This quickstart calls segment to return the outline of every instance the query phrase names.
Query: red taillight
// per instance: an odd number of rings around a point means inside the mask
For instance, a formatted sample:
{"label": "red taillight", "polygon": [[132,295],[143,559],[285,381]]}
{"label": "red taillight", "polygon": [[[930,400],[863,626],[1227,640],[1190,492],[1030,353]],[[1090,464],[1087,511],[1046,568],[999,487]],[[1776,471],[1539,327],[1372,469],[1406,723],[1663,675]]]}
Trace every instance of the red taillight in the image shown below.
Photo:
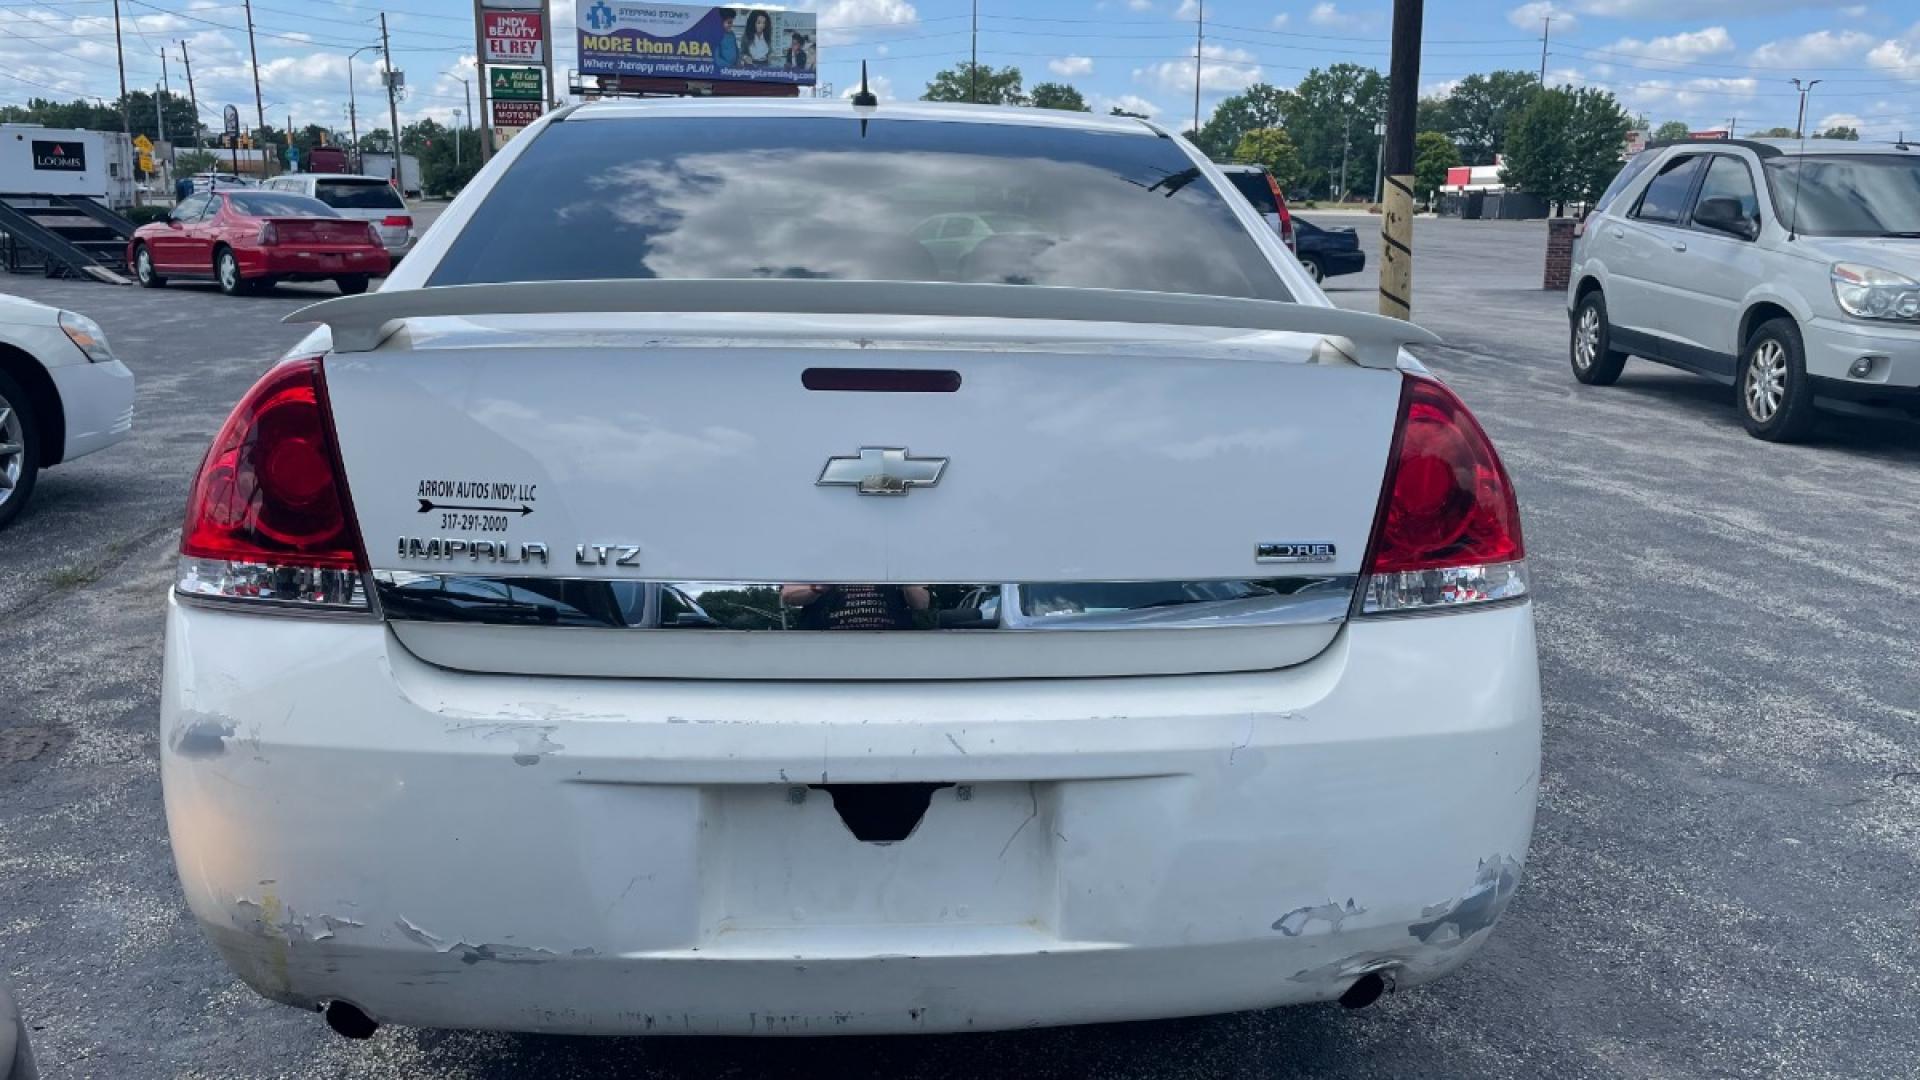
{"label": "red taillight", "polygon": [[400,227],[411,228],[413,224],[411,216],[389,215],[382,220],[381,224],[390,227]]}
{"label": "red taillight", "polygon": [[1369,579],[1365,610],[1382,611],[1445,606],[1523,596],[1527,590],[1522,532],[1512,483],[1483,430],[1460,399],[1434,378],[1405,376],[1399,419],[1366,569]]}
{"label": "red taillight", "polygon": [[278,230],[273,222],[262,223],[257,236],[257,243],[262,246],[276,245],[279,241]]}
{"label": "red taillight", "polygon": [[283,361],[259,380],[234,409],[216,437],[191,488],[181,544],[182,566],[176,588],[192,595],[319,602],[328,605],[365,607],[358,577],[367,567],[335,445],[319,358],[311,357]]}
{"label": "red taillight", "polygon": [[1285,199],[1274,177],[1268,173],[1267,180],[1275,201],[1280,223],[1280,233],[1283,243],[1291,250],[1297,250],[1295,232],[1290,212]]}

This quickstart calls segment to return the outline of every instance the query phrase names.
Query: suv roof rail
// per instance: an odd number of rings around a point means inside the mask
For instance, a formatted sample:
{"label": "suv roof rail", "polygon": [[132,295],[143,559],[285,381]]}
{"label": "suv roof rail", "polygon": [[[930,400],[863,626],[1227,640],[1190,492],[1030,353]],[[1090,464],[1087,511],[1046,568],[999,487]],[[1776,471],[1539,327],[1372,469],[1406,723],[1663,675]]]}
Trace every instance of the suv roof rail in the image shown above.
{"label": "suv roof rail", "polygon": [[1690,146],[1708,148],[1719,146],[1731,146],[1745,148],[1764,158],[1784,155],[1785,151],[1781,148],[1771,144],[1748,139],[1675,139],[1650,142],[1643,148],[1642,152],[1657,150],[1678,146]]}

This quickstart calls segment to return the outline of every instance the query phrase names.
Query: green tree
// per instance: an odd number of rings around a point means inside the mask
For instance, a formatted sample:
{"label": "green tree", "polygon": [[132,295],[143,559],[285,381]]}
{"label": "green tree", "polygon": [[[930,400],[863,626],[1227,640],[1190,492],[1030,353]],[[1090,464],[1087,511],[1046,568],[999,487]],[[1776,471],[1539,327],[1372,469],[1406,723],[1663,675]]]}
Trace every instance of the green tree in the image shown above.
{"label": "green tree", "polygon": [[1496,71],[1484,75],[1476,74],[1466,77],[1453,89],[1448,100],[1450,126],[1446,130],[1468,164],[1480,165],[1493,164],[1496,155],[1506,152],[1505,140],[1512,120],[1522,112],[1540,91],[1536,75],[1521,71]]}
{"label": "green tree", "polygon": [[1461,156],[1456,146],[1443,134],[1433,131],[1423,131],[1416,136],[1414,173],[1416,194],[1432,199],[1439,186],[1445,183],[1448,169],[1462,164]]}
{"label": "green tree", "polygon": [[1797,137],[1796,132],[1791,128],[1777,126],[1768,129],[1752,132],[1750,137],[1757,138],[1775,138],[1788,139]]}
{"label": "green tree", "polygon": [[1225,157],[1233,151],[1247,132],[1257,129],[1283,127],[1294,102],[1289,92],[1261,83],[1221,101],[1207,122],[1195,133],[1189,133],[1190,138],[1210,157]]}
{"label": "green tree", "polygon": [[1688,139],[1691,133],[1691,128],[1686,122],[1678,120],[1671,120],[1660,125],[1652,134],[1652,139],[1656,141],[1679,141]]}
{"label": "green tree", "polygon": [[1147,114],[1129,111],[1118,106],[1113,106],[1110,110],[1109,115],[1147,120],[1151,118]]}
{"label": "green tree", "polygon": [[1825,139],[1834,139],[1846,141],[1858,141],[1860,137],[1857,129],[1849,126],[1835,126],[1815,137]]}
{"label": "green tree", "polygon": [[928,84],[920,100],[946,102],[970,102],[998,105],[1025,105],[1029,103],[1023,89],[1022,73],[1018,67],[1009,66],[995,70],[991,65],[962,62],[952,67],[938,72]]}
{"label": "green tree", "polygon": [[1279,128],[1262,128],[1250,131],[1242,137],[1233,154],[1236,160],[1259,164],[1265,167],[1284,192],[1298,184],[1302,168],[1298,151],[1287,132]]}
{"label": "green tree", "polygon": [[1377,159],[1382,141],[1374,132],[1375,124],[1384,119],[1387,81],[1377,70],[1348,62],[1310,71],[1293,90],[1294,105],[1285,126],[1300,150],[1304,181],[1310,186],[1327,190],[1337,200],[1358,191],[1372,195]]}
{"label": "green tree", "polygon": [[1453,128],[1453,113],[1450,98],[1444,95],[1421,97],[1417,102],[1415,131],[1450,132]]}
{"label": "green tree", "polygon": [[177,152],[174,167],[176,177],[193,175],[202,172],[223,170],[223,160],[215,151],[190,149]]}
{"label": "green tree", "polygon": [[1595,200],[1617,172],[1626,134],[1632,121],[1611,93],[1589,88],[1574,89],[1565,87],[1542,91],[1511,124],[1507,136],[1502,181],[1553,203]]}
{"label": "green tree", "polygon": [[1086,112],[1092,111],[1078,90],[1068,84],[1044,82],[1035,85],[1032,89],[1029,103],[1036,108]]}

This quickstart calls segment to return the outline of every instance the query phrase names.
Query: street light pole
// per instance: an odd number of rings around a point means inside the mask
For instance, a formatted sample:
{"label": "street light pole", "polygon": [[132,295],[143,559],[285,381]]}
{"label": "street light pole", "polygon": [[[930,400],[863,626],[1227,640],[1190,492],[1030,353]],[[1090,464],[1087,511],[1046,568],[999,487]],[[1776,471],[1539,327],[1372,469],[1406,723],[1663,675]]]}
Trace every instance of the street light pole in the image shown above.
{"label": "street light pole", "polygon": [[354,58],[362,52],[380,49],[379,45],[368,45],[350,52],[347,59],[349,78],[349,97],[348,112],[350,125],[351,143],[350,149],[352,158],[357,169],[360,155],[359,140],[357,128],[357,106],[352,64]]}
{"label": "street light pole", "polygon": [[1815,79],[1803,83],[1800,78],[1796,77],[1791,80],[1799,94],[1799,108],[1795,131],[1795,137],[1799,139],[1805,139],[1805,117],[1808,97],[1813,87],[1825,80]]}
{"label": "street light pole", "polygon": [[1197,135],[1200,129],[1201,87],[1203,59],[1204,13],[1204,0],[1199,0],[1196,15],[1196,36],[1193,131]]}
{"label": "street light pole", "polygon": [[[123,135],[127,140],[127,148],[131,160],[131,140],[130,119],[128,111],[128,98],[121,30],[120,7],[119,0],[114,0],[114,19],[120,91],[120,109],[123,125]],[[133,191],[133,201],[135,205],[139,204],[137,179],[129,175],[130,186]],[[134,172],[130,162],[129,174]]]}
{"label": "street light pole", "polygon": [[190,99],[193,110],[193,119],[192,132],[194,147],[197,151],[201,146],[199,134],[200,125],[196,91],[192,74],[186,40],[180,42],[182,53],[182,59],[189,85]]}

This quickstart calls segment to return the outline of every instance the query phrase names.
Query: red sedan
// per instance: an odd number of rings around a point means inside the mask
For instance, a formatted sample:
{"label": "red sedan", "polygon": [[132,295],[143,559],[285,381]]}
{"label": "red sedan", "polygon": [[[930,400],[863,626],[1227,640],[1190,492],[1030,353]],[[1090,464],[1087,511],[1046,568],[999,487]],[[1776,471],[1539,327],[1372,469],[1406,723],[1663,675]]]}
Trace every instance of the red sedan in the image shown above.
{"label": "red sedan", "polygon": [[177,205],[166,221],[140,226],[129,241],[127,259],[141,285],[157,289],[171,277],[215,280],[228,295],[237,295],[284,281],[333,280],[344,294],[365,293],[371,276],[388,273],[391,261],[379,235],[369,223],[340,217],[331,207],[311,197],[254,189],[233,189],[193,195]]}

